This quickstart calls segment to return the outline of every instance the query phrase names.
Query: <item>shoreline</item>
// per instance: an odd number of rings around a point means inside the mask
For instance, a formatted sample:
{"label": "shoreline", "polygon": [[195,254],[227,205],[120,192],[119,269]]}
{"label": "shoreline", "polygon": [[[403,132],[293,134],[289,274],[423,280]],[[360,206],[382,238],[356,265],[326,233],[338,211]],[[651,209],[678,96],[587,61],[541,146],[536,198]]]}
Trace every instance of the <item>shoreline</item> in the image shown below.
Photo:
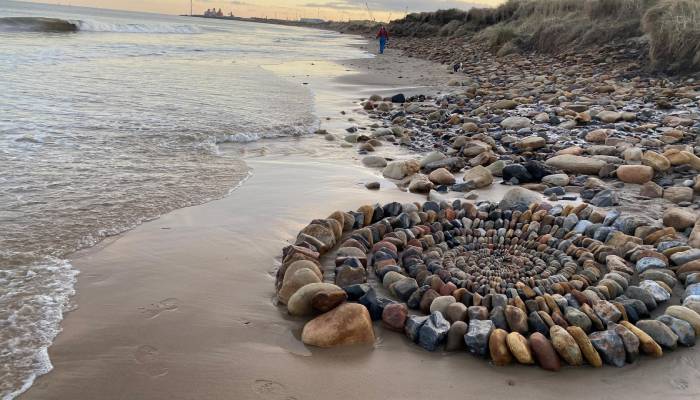
{"label": "shoreline", "polygon": [[[307,221],[338,210],[350,210],[366,203],[423,200],[425,196],[398,191],[378,170],[362,167],[356,148],[338,149],[342,136],[331,142],[320,136],[266,140],[243,145],[224,145],[224,151],[239,151],[254,174],[225,198],[173,211],[80,253],[72,260],[81,273],[76,289],[78,309],[67,314],[62,324],[63,330],[49,350],[55,370],[37,379],[35,385],[20,398],[48,399],[71,398],[188,399],[192,398],[229,399],[321,399],[330,395],[350,399],[370,398],[413,399],[469,394],[491,398],[561,399],[561,389],[548,386],[554,382],[551,373],[534,368],[494,366],[465,354],[429,353],[409,343],[402,335],[386,332],[375,324],[378,340],[373,351],[353,348],[326,350],[305,347],[298,339],[303,321],[289,317],[274,305],[274,267],[281,248],[294,239],[294,235]],[[691,397],[699,392],[695,360],[698,349],[686,349],[655,361],[644,356],[637,364],[621,369],[563,369],[556,378],[567,382],[566,393],[574,398],[589,396],[628,396],[632,390],[639,399]],[[395,91],[387,84],[376,86],[392,70],[391,82],[405,83],[411,71],[410,81],[421,82],[420,69],[411,62],[427,63],[395,55],[393,60],[366,60],[367,73],[334,78],[316,101],[321,103],[318,118],[332,117],[325,123],[331,134],[339,134],[347,125],[355,125],[356,112],[332,118],[338,103],[358,96],[332,97],[338,87],[353,88],[359,96]],[[479,199],[498,198],[510,186],[495,185],[480,192]],[[416,154],[383,146],[376,154],[403,157]],[[362,184],[372,180],[381,181],[381,191],[367,191]],[[351,60],[339,65],[363,68],[363,60]]]}

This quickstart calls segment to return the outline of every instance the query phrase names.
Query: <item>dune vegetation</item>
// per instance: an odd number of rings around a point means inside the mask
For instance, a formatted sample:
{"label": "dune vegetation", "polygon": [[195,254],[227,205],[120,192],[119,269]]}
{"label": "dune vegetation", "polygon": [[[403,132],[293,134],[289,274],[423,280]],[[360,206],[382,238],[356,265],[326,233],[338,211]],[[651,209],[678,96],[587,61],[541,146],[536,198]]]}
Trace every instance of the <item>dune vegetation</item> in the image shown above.
{"label": "dune vegetation", "polygon": [[674,71],[700,71],[700,0],[510,0],[497,8],[474,8],[467,11],[452,9],[426,13],[409,14],[405,18],[391,22],[389,28],[394,35],[416,37],[462,37],[487,44],[494,52],[531,51],[554,53],[568,51],[580,46],[595,46],[617,41],[631,41],[648,50],[650,66],[659,69]]}

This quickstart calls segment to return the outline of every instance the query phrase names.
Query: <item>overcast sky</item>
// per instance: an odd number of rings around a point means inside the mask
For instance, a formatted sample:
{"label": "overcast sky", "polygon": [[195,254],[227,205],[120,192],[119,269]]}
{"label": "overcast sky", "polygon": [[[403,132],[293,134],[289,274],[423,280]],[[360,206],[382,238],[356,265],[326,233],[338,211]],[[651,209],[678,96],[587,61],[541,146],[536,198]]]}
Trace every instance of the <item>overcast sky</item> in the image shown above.
{"label": "overcast sky", "polygon": [[[193,6],[195,14],[200,14],[208,8],[221,8],[224,13],[232,12],[236,15],[248,17],[252,16],[295,19],[301,17],[343,20],[352,19],[369,19],[369,13],[365,4],[365,0],[193,0]],[[396,19],[404,16],[405,12],[432,11],[439,9],[454,8],[467,9],[473,6],[495,6],[504,2],[504,0],[366,0],[373,17],[379,20]],[[182,14],[189,13],[190,5],[190,0],[37,0],[37,2],[57,4],[64,4],[138,11],[156,12],[168,14]]]}

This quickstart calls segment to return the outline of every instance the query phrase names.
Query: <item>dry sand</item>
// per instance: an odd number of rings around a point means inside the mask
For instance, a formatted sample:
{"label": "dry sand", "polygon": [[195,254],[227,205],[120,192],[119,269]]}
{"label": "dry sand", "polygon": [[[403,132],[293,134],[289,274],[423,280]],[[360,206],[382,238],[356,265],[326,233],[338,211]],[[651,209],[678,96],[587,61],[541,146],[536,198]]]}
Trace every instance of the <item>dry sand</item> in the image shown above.
{"label": "dry sand", "polygon": [[[495,367],[466,353],[429,353],[410,343],[403,335],[383,331],[379,324],[375,325],[378,339],[374,348],[345,348],[326,350],[305,347],[297,338],[303,322],[289,317],[273,304],[273,271],[281,250],[307,222],[337,210],[355,209],[363,203],[420,200],[419,196],[402,193],[372,170],[360,167],[354,149],[338,149],[338,144],[317,137],[263,142],[223,149],[243,154],[253,175],[227,198],[173,212],[74,256],[74,264],[81,272],[74,300],[79,308],[65,316],[64,330],[49,351],[55,370],[39,379],[21,399],[432,399],[436,398],[535,399],[623,399],[696,398],[700,393],[699,349],[679,349],[658,360],[645,358],[622,369],[565,368],[559,374],[524,366]],[[331,118],[323,123],[333,132],[350,123],[334,107],[373,92],[421,84],[420,74],[427,64],[401,58],[400,76],[408,76],[379,84],[371,66],[387,67],[376,60],[354,61],[343,65],[360,67],[363,73],[340,78],[346,71],[318,64],[326,73],[304,78],[316,89],[320,115]],[[373,193],[362,186],[369,180],[382,180],[382,190]],[[405,152],[392,150],[395,156],[406,156]]]}

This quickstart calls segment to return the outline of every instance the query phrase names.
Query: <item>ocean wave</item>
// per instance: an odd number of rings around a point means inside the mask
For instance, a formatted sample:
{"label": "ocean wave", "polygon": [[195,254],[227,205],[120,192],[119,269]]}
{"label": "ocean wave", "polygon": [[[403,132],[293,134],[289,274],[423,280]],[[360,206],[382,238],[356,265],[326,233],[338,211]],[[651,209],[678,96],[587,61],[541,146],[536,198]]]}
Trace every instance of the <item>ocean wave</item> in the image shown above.
{"label": "ocean wave", "polygon": [[147,33],[170,34],[197,34],[202,32],[201,28],[191,25],[125,23],[112,23],[96,21],[82,20],[67,20],[55,18],[33,17],[0,17],[0,32],[45,32],[49,33],[72,32],[103,32],[126,33]]}
{"label": "ocean wave", "polygon": [[75,32],[79,30],[79,26],[75,22],[54,18],[32,17],[2,17],[0,20],[0,32]]}

